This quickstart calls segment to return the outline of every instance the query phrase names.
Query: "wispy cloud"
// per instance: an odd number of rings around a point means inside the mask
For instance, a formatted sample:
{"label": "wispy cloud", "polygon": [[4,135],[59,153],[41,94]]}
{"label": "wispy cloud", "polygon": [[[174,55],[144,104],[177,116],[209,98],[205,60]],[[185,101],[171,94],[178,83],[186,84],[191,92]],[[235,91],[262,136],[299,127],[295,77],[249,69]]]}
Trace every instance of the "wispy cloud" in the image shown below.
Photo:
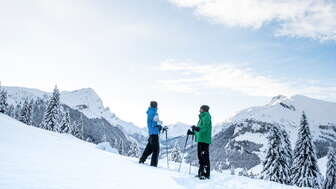
{"label": "wispy cloud", "polygon": [[202,16],[209,18],[214,21],[220,23],[230,26],[234,26],[257,29],[268,23],[273,21],[278,22],[275,35],[281,35],[297,37],[303,37],[324,40],[336,40],[336,2],[328,0],[246,0],[168,0],[179,7],[188,7],[194,9],[195,15]]}
{"label": "wispy cloud", "polygon": [[184,62],[182,61],[173,61],[170,60],[160,63],[160,70],[167,72],[177,72],[177,78],[173,79],[158,81],[161,87],[172,91],[186,93],[201,93],[208,90],[214,89],[219,91],[224,90],[228,90],[242,93],[247,95],[256,96],[274,96],[280,94],[288,95],[301,94],[309,96],[327,99],[332,97],[336,92],[336,86],[323,86],[316,81],[314,83],[306,82],[302,80],[290,81],[282,79],[279,79],[259,74],[248,68],[231,64],[198,64],[191,61]]}

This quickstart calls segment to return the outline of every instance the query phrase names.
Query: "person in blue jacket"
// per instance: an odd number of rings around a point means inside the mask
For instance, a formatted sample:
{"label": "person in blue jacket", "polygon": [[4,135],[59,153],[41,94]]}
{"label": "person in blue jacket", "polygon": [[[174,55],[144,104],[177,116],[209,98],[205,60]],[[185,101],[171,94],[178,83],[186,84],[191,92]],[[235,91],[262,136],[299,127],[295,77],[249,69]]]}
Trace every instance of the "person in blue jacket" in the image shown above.
{"label": "person in blue jacket", "polygon": [[158,105],[156,101],[150,101],[150,106],[147,111],[147,124],[149,136],[148,142],[144,151],[139,161],[139,163],[144,163],[146,160],[148,156],[152,154],[151,161],[150,165],[156,167],[157,168],[160,149],[159,140],[159,135],[162,128],[161,124],[163,123],[159,120],[158,111],[157,113],[158,107]]}

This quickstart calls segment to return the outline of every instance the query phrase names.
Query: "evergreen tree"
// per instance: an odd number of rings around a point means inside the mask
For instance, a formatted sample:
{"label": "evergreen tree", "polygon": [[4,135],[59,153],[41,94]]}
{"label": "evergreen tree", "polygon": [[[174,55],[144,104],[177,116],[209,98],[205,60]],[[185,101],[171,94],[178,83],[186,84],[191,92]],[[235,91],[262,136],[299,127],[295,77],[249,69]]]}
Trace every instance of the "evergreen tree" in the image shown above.
{"label": "evergreen tree", "polygon": [[130,150],[128,152],[127,156],[132,157],[139,157],[140,154],[138,146],[136,142],[132,142],[130,146]]}
{"label": "evergreen tree", "polygon": [[23,108],[22,106],[19,120],[20,121],[26,124],[27,125],[32,125],[32,103],[27,100],[29,99],[25,99],[24,103],[23,104]]}
{"label": "evergreen tree", "polygon": [[275,126],[271,128],[269,138],[268,136],[269,142],[269,146],[266,157],[265,161],[263,163],[262,177],[263,179],[272,181],[280,183],[287,183],[289,182],[290,174],[290,169],[287,162],[287,158],[285,153],[283,152],[285,151],[282,144],[281,134],[279,130],[276,126]]}
{"label": "evergreen tree", "polygon": [[177,143],[176,143],[170,155],[171,162],[172,161],[177,162],[181,162],[182,160],[182,158],[180,148],[179,148]]}
{"label": "evergreen tree", "polygon": [[108,142],[106,134],[104,133],[101,139],[102,142]]}
{"label": "evergreen tree", "polygon": [[235,175],[235,166],[232,164],[230,164],[230,173],[231,175]]}
{"label": "evergreen tree", "polygon": [[284,152],[285,156],[286,154],[287,162],[288,166],[291,167],[293,160],[293,152],[291,144],[291,142],[287,133],[285,130],[282,130],[282,141]]}
{"label": "evergreen tree", "polygon": [[71,127],[72,129],[71,123],[71,119],[69,111],[66,111],[64,115],[60,125],[58,129],[58,132],[63,133],[67,133],[71,134]]}
{"label": "evergreen tree", "polygon": [[21,112],[22,106],[21,102],[19,103],[15,106],[15,114],[14,112],[15,116],[16,121],[17,120],[21,120]]}
{"label": "evergreen tree", "polygon": [[7,115],[13,118],[15,118],[15,108],[13,104],[9,105],[11,106],[8,106],[6,113]]}
{"label": "evergreen tree", "polygon": [[7,101],[7,92],[6,90],[1,88],[1,85],[0,87],[0,113],[6,113],[7,107],[8,106]]}
{"label": "evergreen tree", "polygon": [[306,115],[303,111],[301,122],[298,133],[298,138],[295,146],[294,153],[294,159],[292,167],[292,183],[300,187],[305,187],[320,188],[321,182],[321,175],[317,163],[317,159],[312,141],[312,137],[310,131],[309,126]]}
{"label": "evergreen tree", "polygon": [[322,189],[336,189],[336,154],[334,149],[330,149],[328,155],[328,159],[326,175],[326,179],[324,181]]}
{"label": "evergreen tree", "polygon": [[59,91],[56,86],[51,97],[50,98],[48,102],[48,105],[46,109],[41,127],[47,130],[55,131],[58,127],[58,122],[60,110],[60,95]]}
{"label": "evergreen tree", "polygon": [[80,122],[79,124],[76,120],[72,125],[71,132],[72,135],[80,139],[82,139],[81,130]]}
{"label": "evergreen tree", "polygon": [[123,155],[125,151],[124,149],[124,145],[122,140],[120,140],[119,145],[119,149],[118,147],[119,154]]}
{"label": "evergreen tree", "polygon": [[93,138],[90,136],[88,136],[86,140],[87,142],[92,143],[94,142]]}

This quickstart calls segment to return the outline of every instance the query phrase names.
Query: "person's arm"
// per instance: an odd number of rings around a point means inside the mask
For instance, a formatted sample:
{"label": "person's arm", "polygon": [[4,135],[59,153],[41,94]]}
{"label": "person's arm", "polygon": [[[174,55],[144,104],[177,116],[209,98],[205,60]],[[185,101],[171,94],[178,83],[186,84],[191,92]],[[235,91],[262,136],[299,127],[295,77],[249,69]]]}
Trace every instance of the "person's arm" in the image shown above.
{"label": "person's arm", "polygon": [[201,119],[201,123],[199,129],[200,127],[199,133],[204,133],[208,131],[210,129],[211,125],[211,121],[209,117],[204,117]]}
{"label": "person's arm", "polygon": [[153,119],[156,123],[157,121],[157,125],[162,125],[162,121],[160,119],[158,114],[156,114]]}
{"label": "person's arm", "polygon": [[148,120],[149,118],[151,125],[150,123],[150,127],[155,127],[156,125],[154,121],[155,121],[154,118],[156,114],[155,112],[149,112],[148,115]]}

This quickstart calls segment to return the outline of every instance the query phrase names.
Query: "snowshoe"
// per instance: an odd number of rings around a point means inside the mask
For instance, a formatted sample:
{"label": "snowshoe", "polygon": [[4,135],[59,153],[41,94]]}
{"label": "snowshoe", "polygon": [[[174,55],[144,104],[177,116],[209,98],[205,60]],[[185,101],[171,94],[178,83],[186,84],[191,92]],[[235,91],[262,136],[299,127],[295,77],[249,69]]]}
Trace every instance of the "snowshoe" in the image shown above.
{"label": "snowshoe", "polygon": [[199,176],[199,179],[201,180],[205,180],[208,179],[204,176]]}

